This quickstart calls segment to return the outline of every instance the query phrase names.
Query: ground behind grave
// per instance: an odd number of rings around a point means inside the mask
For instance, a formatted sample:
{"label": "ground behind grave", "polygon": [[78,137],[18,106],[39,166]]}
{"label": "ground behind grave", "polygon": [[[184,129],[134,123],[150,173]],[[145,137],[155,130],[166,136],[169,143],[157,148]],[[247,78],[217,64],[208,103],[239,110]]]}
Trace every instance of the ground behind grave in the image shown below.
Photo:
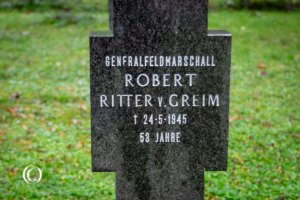
{"label": "ground behind grave", "polygon": [[[0,198],[8,199],[23,198],[29,199],[36,198],[78,198],[85,199],[90,198],[113,199],[115,194],[114,187],[115,176],[111,173],[91,174],[89,91],[89,67],[88,36],[91,31],[106,31],[108,27],[108,13],[60,13],[52,11],[42,12],[31,12],[1,11],[0,16],[0,156],[1,161],[0,170]],[[220,10],[209,13],[209,29],[226,29],[233,33],[232,69],[229,147],[229,163],[227,172],[206,172],[206,199],[274,199],[279,198],[296,199],[300,197],[299,170],[299,147],[300,141],[299,108],[300,48],[299,29],[300,12],[271,12],[225,11]],[[43,171],[43,180],[35,185],[26,185],[22,179],[22,169],[31,164],[39,166]]]}

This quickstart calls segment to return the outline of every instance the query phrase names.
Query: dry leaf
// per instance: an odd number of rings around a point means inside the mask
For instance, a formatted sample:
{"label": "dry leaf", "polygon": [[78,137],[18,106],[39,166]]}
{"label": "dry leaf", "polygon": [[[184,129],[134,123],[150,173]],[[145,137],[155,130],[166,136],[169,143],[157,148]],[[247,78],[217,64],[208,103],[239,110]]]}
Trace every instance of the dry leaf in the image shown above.
{"label": "dry leaf", "polygon": [[260,74],[260,76],[264,77],[267,76],[267,72],[263,71],[261,71]]}
{"label": "dry leaf", "polygon": [[16,107],[12,108],[10,108],[6,110],[8,112],[14,116],[16,116],[18,111],[18,108]]}
{"label": "dry leaf", "polygon": [[60,66],[62,65],[61,62],[56,62],[55,65],[59,67]]}
{"label": "dry leaf", "polygon": [[292,135],[296,138],[300,138],[300,134],[299,133],[297,134]]}
{"label": "dry leaf", "polygon": [[86,104],[81,102],[79,105],[79,108],[85,111],[87,111],[87,107]]}
{"label": "dry leaf", "polygon": [[272,127],[272,123],[267,121],[268,122],[263,122],[262,125],[267,128],[271,128]]}
{"label": "dry leaf", "polygon": [[234,163],[241,164],[245,163],[244,162],[243,158],[239,155],[238,154],[234,154],[233,157],[233,159]]}
{"label": "dry leaf", "polygon": [[78,141],[77,145],[76,143],[76,148],[79,149],[81,149],[83,147],[83,143],[80,141]]}
{"label": "dry leaf", "polygon": [[22,140],[21,142],[24,146],[28,146],[31,145],[31,141],[29,140]]}
{"label": "dry leaf", "polygon": [[229,122],[232,122],[237,121],[242,119],[242,117],[240,116],[230,116],[229,118]]}
{"label": "dry leaf", "polygon": [[24,124],[23,123],[22,127],[25,131],[29,131],[29,128]]}
{"label": "dry leaf", "polygon": [[28,31],[24,31],[23,30],[22,35],[27,36],[31,33]]}
{"label": "dry leaf", "polygon": [[76,119],[72,119],[72,123],[75,125],[76,125],[80,122]]}
{"label": "dry leaf", "polygon": [[18,173],[18,169],[13,167],[9,167],[8,169],[7,167],[8,174],[12,176],[14,176]]}
{"label": "dry leaf", "polygon": [[64,137],[65,133],[64,135],[64,132],[59,132],[59,134],[58,132],[59,136]]}
{"label": "dry leaf", "polygon": [[21,118],[26,118],[26,115],[22,113],[20,113],[19,116]]}
{"label": "dry leaf", "polygon": [[10,98],[11,100],[15,100],[20,99],[21,95],[20,93],[16,92],[17,93],[13,93]]}
{"label": "dry leaf", "polygon": [[7,133],[5,131],[1,130],[0,132],[0,136],[3,136]]}
{"label": "dry leaf", "polygon": [[266,64],[262,63],[258,63],[260,64],[257,64],[257,68],[260,69],[265,69],[266,68]]}

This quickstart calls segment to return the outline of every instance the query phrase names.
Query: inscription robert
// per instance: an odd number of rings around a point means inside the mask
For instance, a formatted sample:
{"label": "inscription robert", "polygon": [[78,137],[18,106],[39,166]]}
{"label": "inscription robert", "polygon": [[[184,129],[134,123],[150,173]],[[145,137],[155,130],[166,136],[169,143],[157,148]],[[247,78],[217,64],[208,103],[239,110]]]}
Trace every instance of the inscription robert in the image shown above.
{"label": "inscription robert", "polygon": [[128,87],[135,87],[133,86],[145,87],[149,86],[154,87],[159,87],[157,86],[166,87],[170,87],[172,86],[177,87],[181,87],[185,85],[190,86],[190,87],[194,85],[194,81],[197,75],[198,74],[173,74],[175,75],[168,74],[164,74],[158,75],[160,74],[153,74],[149,75],[142,73],[144,74],[140,74],[136,77],[132,77],[134,76],[131,74],[125,74],[125,86]]}

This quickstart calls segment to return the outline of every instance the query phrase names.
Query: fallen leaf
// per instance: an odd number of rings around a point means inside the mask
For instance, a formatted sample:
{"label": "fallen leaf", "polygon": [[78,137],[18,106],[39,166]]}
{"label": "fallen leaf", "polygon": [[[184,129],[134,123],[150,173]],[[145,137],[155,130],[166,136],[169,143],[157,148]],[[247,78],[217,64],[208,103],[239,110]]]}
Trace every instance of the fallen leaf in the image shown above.
{"label": "fallen leaf", "polygon": [[10,168],[7,168],[8,173],[10,176],[14,176],[18,173],[18,169],[13,167],[8,167]]}
{"label": "fallen leaf", "polygon": [[[287,198],[287,196],[283,195],[280,196],[275,199],[278,200],[286,200]],[[275,181],[274,180],[274,182],[275,182]]]}
{"label": "fallen leaf", "polygon": [[75,125],[76,125],[80,122],[76,119],[72,119],[72,123]]}
{"label": "fallen leaf", "polygon": [[34,114],[30,114],[29,113],[28,118],[33,119],[34,118]]}
{"label": "fallen leaf", "polygon": [[22,127],[25,131],[29,131],[29,128],[24,124],[23,123]]}
{"label": "fallen leaf", "polygon": [[20,93],[16,92],[17,93],[13,93],[10,98],[11,100],[15,100],[20,99],[21,95]]}
{"label": "fallen leaf", "polygon": [[2,144],[3,140],[2,141],[2,136],[3,136],[7,133],[4,131],[0,131],[0,144]]}
{"label": "fallen leaf", "polygon": [[247,28],[245,26],[241,26],[240,29],[242,31],[243,31]]}
{"label": "fallen leaf", "polygon": [[232,122],[237,121],[242,119],[242,117],[240,116],[230,116],[229,118],[229,122]]}
{"label": "fallen leaf", "polygon": [[260,64],[257,64],[257,68],[260,69],[265,69],[266,68],[266,64],[262,63],[258,63]]}
{"label": "fallen leaf", "polygon": [[267,128],[271,128],[272,127],[272,123],[268,121],[264,122],[263,121],[262,125]]}
{"label": "fallen leaf", "polygon": [[59,67],[60,66],[62,65],[61,62],[56,62],[55,65]]}
{"label": "fallen leaf", "polygon": [[83,147],[83,143],[80,141],[78,141],[77,145],[76,143],[76,148],[79,149],[81,149]]}
{"label": "fallen leaf", "polygon": [[296,138],[300,138],[300,134],[299,133],[297,134],[292,135]]}
{"label": "fallen leaf", "polygon": [[31,33],[28,31],[24,31],[23,30],[22,35],[27,36]]}
{"label": "fallen leaf", "polygon": [[87,111],[87,107],[86,104],[81,102],[79,105],[79,108],[85,111]]}
{"label": "fallen leaf", "polygon": [[0,132],[0,136],[3,136],[7,133],[5,131],[1,130]]}
{"label": "fallen leaf", "polygon": [[244,162],[243,158],[239,155],[238,154],[234,154],[236,155],[233,155],[233,159],[234,163],[239,164],[243,164]]}
{"label": "fallen leaf", "polygon": [[260,76],[264,77],[267,76],[267,72],[263,71],[261,71],[260,74]]}
{"label": "fallen leaf", "polygon": [[45,117],[41,117],[40,120],[40,121],[44,123],[46,121]]}
{"label": "fallen leaf", "polygon": [[273,182],[275,183],[279,183],[281,182],[277,179],[274,179]]}
{"label": "fallen leaf", "polygon": [[12,108],[6,109],[6,111],[14,116],[16,116],[18,111],[18,109],[19,108],[16,107]]}
{"label": "fallen leaf", "polygon": [[21,142],[24,146],[28,146],[31,145],[31,141],[29,140],[22,140]]}
{"label": "fallen leaf", "polygon": [[18,115],[20,118],[24,118],[22,119],[26,118],[26,115],[23,113],[21,113]]}
{"label": "fallen leaf", "polygon": [[58,132],[59,136],[64,137],[65,133],[64,135],[64,132],[59,132],[59,134]]}

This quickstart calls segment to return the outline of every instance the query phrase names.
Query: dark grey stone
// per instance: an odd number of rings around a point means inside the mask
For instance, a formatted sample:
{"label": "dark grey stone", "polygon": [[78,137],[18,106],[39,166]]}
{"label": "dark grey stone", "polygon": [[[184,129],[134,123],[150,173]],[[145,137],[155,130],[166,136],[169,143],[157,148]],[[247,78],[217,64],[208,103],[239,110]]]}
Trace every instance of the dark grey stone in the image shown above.
{"label": "dark grey stone", "polygon": [[[113,29],[111,34],[91,34],[90,39],[92,138],[92,168],[94,172],[116,172],[116,187],[117,199],[173,199],[204,199],[204,171],[227,170],[228,127],[231,44],[231,34],[225,31],[207,31],[207,0],[113,0],[112,5],[111,25]],[[180,133],[180,138],[175,142],[162,142],[156,143],[156,132],[163,132],[165,137],[171,132]],[[142,87],[153,75],[161,79],[165,75],[171,85],[167,86],[152,84]],[[204,56],[206,62],[194,67],[192,62],[186,67],[184,61],[180,63],[180,57],[184,60],[186,55],[189,61]],[[148,62],[140,62],[138,67],[130,66],[130,56],[134,60],[136,55],[144,61],[148,55]],[[113,56],[126,56],[120,66],[112,66]],[[150,142],[141,142],[140,133],[150,132]],[[153,59],[153,65],[158,64],[155,58],[161,59],[164,58],[163,66],[149,66]],[[166,61],[169,56],[175,57],[176,61],[169,66]],[[120,98],[116,95],[143,95],[133,97],[129,96],[121,97],[123,101],[120,105]],[[148,116],[148,124],[144,124],[144,115]],[[172,124],[172,117],[176,116],[177,123]],[[125,86],[126,73],[128,78],[132,77]],[[134,97],[143,99],[139,102],[133,101]],[[142,86],[136,85],[137,78]],[[151,114],[153,114],[153,124],[151,124]],[[163,99],[160,105],[159,96]],[[180,106],[176,106],[177,99]],[[203,94],[205,100],[203,105]],[[110,62],[106,62],[108,57]],[[184,119],[186,114],[186,124]],[[138,107],[140,102],[142,106]]]}

